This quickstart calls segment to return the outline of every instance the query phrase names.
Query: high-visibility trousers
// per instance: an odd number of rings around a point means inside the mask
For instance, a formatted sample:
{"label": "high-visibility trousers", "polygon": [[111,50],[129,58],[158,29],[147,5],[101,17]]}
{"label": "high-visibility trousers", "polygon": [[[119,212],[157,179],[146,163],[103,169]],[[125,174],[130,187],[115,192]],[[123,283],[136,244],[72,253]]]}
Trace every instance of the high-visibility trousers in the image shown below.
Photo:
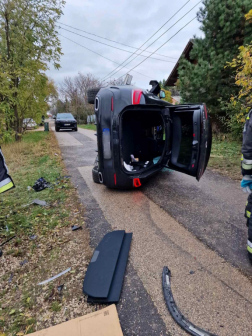
{"label": "high-visibility trousers", "polygon": [[252,192],[248,197],[248,198],[245,210],[245,217],[247,218],[248,234],[247,248],[249,255],[249,256],[252,260]]}

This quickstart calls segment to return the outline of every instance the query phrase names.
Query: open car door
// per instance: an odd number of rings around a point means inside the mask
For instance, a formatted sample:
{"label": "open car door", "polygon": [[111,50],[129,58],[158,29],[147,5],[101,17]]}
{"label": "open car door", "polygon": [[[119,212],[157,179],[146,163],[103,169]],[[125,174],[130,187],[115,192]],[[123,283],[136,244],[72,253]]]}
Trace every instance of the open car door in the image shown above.
{"label": "open car door", "polygon": [[203,174],[207,166],[211,151],[212,135],[211,125],[205,104],[196,105],[190,104],[188,105],[178,105],[173,107],[169,107],[170,111],[170,116],[172,121],[171,126],[171,151],[169,164],[168,164],[171,169],[193,176],[199,181]]}

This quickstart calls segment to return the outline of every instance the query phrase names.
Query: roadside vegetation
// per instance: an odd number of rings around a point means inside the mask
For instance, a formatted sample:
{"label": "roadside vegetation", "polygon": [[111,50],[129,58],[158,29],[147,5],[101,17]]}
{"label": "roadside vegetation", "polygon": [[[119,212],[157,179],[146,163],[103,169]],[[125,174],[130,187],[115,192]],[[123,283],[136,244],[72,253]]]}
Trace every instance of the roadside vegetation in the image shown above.
{"label": "roadside vegetation", "polygon": [[77,126],[84,129],[88,129],[91,130],[96,131],[96,125],[92,124],[87,124],[85,125],[79,125]]}
{"label": "roadside vegetation", "polygon": [[[0,259],[0,335],[21,336],[82,315],[94,309],[88,306],[82,291],[82,283],[91,252],[89,246],[89,236],[85,226],[84,211],[78,200],[77,192],[71,183],[63,163],[58,145],[53,132],[40,132],[36,131],[25,134],[21,142],[15,142],[2,147],[10,173],[14,181],[16,188],[0,196],[0,244],[14,236],[16,237],[1,248],[3,253]],[[31,188],[39,177],[44,177],[52,186],[40,192],[36,192]],[[39,283],[65,270],[71,266],[71,270],[63,276],[47,285],[39,286]],[[35,199],[47,201],[48,205],[44,207],[30,203]],[[84,229],[76,231],[71,230],[71,225],[81,225]]]}
{"label": "roadside vegetation", "polygon": [[56,29],[56,22],[60,19],[65,2],[64,0],[60,0],[56,1],[52,0],[41,1],[35,0],[4,0],[0,2],[0,143],[4,143],[9,141],[14,138],[18,141],[21,139],[23,132],[23,119],[28,118],[34,119],[37,123],[41,123],[41,117],[46,114],[49,108],[49,102],[58,96],[53,81],[46,76],[46,72],[49,68],[49,62],[57,69],[61,68],[59,62],[62,54],[60,41]]}
{"label": "roadside vegetation", "polygon": [[208,166],[211,170],[227,176],[234,180],[242,180],[241,169],[241,142],[239,141],[230,139],[227,135],[221,134],[223,135],[215,136],[213,138],[212,149],[210,158]]}

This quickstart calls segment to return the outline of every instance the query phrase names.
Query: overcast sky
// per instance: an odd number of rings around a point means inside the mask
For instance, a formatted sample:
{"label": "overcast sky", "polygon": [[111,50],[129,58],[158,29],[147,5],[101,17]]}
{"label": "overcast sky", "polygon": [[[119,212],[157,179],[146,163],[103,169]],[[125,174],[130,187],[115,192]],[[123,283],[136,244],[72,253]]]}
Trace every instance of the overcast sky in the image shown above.
{"label": "overcast sky", "polygon": [[[137,48],[139,47],[185,4],[187,5],[159,31],[143,48],[145,48],[178,20],[187,12],[199,2],[199,0],[191,0],[186,4],[188,0],[166,1],[140,0],[105,0],[67,0],[61,22],[76,28]],[[200,23],[195,19],[156,53],[172,57],[172,58],[163,57],[155,54],[153,56],[172,63],[149,59],[135,69],[138,73],[132,71],[133,81],[138,87],[149,88],[149,78],[160,80],[168,77],[181,53],[189,40],[195,35],[202,37],[202,33],[199,29]],[[52,68],[47,74],[58,84],[67,76],[75,76],[79,72],[92,74],[101,79],[115,69],[118,65],[97,55],[70,41],[61,36],[62,50],[64,54],[61,59],[61,67],[59,71]],[[68,32],[62,29],[58,29],[59,33],[72,40],[120,64],[129,57],[130,53],[109,47]],[[149,48],[148,51],[154,51],[172,36],[195,16],[201,5],[200,3],[188,14]],[[61,25],[63,27],[74,32],[134,53],[135,49],[116,44],[68,27]],[[129,70],[146,58],[139,56],[127,66]],[[127,73],[127,69],[123,68],[111,78],[117,78]],[[150,54],[142,53],[146,56]],[[150,77],[145,77],[139,73]]]}

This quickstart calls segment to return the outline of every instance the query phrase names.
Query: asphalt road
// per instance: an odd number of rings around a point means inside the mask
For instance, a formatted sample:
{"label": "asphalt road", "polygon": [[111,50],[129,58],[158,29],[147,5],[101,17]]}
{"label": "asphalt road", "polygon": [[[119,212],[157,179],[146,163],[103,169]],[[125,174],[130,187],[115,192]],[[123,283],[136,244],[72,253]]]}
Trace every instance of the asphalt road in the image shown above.
{"label": "asphalt road", "polygon": [[172,287],[174,296],[182,313],[198,326],[218,335],[251,335],[252,301],[251,268],[246,255],[246,243],[247,233],[243,215],[246,196],[240,189],[238,183],[208,171],[199,183],[191,177],[175,172],[162,172],[147,183],[142,189],[135,191],[120,192],[92,183],[91,171],[95,156],[96,143],[92,131],[79,129],[79,132],[62,132],[56,133],[66,165],[79,192],[82,203],[86,210],[86,222],[90,231],[92,247],[96,246],[106,232],[117,229],[124,229],[128,232],[133,232],[133,240],[121,300],[117,307],[124,335],[186,335],[170,317],[164,302],[161,283],[162,268],[167,265],[172,271]]}

